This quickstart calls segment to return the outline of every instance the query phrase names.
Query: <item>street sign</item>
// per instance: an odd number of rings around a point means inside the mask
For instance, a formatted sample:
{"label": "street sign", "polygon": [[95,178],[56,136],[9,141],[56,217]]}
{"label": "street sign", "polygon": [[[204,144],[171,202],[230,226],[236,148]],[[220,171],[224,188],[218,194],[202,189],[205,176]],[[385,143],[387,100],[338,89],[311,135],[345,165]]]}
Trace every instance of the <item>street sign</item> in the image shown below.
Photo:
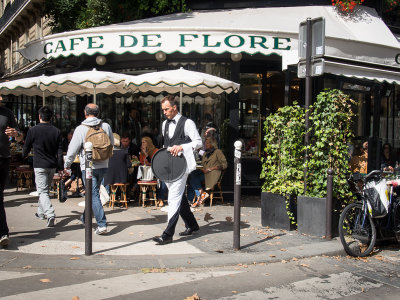
{"label": "street sign", "polygon": [[[314,58],[323,57],[325,53],[325,19],[322,17],[311,19],[312,35],[312,52],[311,57]],[[300,23],[299,30],[299,41],[298,50],[299,60],[306,59],[307,35],[307,21],[305,21]]]}
{"label": "street sign", "polygon": [[[318,76],[322,76],[325,71],[325,62],[323,58],[315,58],[317,59],[312,59],[311,64],[311,77]],[[301,60],[298,64],[298,75],[297,73],[298,78],[305,78],[306,76],[306,62],[305,60]]]}

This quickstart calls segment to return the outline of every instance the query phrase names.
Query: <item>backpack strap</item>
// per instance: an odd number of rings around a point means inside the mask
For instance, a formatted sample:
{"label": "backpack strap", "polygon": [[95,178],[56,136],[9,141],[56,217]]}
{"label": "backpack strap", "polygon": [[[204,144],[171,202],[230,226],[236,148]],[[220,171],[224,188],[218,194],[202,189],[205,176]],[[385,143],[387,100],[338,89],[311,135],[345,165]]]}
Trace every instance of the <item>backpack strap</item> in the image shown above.
{"label": "backpack strap", "polygon": [[91,127],[97,130],[103,126],[101,126],[102,124],[102,120],[99,124],[92,126],[85,124],[81,124],[88,127],[88,128],[92,128]]}

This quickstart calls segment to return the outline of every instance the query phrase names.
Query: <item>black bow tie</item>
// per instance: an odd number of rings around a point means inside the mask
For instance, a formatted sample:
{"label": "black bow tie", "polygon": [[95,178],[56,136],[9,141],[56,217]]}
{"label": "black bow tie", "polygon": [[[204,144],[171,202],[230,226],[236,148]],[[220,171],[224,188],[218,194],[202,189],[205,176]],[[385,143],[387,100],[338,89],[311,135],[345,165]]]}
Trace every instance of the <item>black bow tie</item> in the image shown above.
{"label": "black bow tie", "polygon": [[167,124],[172,123],[174,123],[175,125],[176,121],[172,119],[167,119]]}

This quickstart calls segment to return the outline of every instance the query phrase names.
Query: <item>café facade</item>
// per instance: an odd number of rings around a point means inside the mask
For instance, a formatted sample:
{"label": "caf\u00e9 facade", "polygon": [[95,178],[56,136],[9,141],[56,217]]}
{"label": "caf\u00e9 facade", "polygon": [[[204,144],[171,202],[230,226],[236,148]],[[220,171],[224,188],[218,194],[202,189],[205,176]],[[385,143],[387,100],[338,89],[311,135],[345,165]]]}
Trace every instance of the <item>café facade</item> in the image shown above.
{"label": "caf\u00e9 facade", "polygon": [[[242,188],[258,190],[261,184],[259,178],[263,145],[263,120],[266,115],[285,105],[289,105],[295,101],[304,104],[305,85],[299,70],[299,25],[308,18],[325,18],[325,48],[321,49],[323,64],[312,81],[312,99],[324,88],[336,88],[346,91],[359,103],[354,130],[359,140],[371,140],[371,148],[378,151],[376,155],[371,155],[371,165],[378,165],[379,157],[379,143],[390,142],[396,149],[400,148],[400,133],[397,129],[400,122],[400,43],[372,7],[360,6],[351,14],[343,14],[334,7],[327,6],[267,7],[194,11],[81,30],[49,35],[29,43],[18,51],[30,61],[47,66],[47,73],[54,74],[94,69],[135,75],[144,73],[181,68],[208,73],[240,83],[241,87],[238,94],[185,95],[182,114],[193,119],[200,128],[205,126],[205,119],[211,118],[218,128],[221,147],[231,159],[234,140],[241,138],[244,142]],[[116,132],[122,132],[122,121],[131,106],[139,109],[142,127],[152,131],[159,129],[162,119],[159,101],[163,94],[147,93],[97,95],[97,100],[102,112],[102,118],[108,121]],[[89,96],[46,97],[46,103],[53,105],[56,112],[56,125],[66,132],[76,127],[82,119],[84,106],[93,99]],[[7,100],[22,121],[23,126],[36,123],[36,108],[43,100],[25,96],[9,96]],[[232,169],[225,180],[227,186],[231,185],[233,173]],[[39,75],[40,68],[22,76]]]}

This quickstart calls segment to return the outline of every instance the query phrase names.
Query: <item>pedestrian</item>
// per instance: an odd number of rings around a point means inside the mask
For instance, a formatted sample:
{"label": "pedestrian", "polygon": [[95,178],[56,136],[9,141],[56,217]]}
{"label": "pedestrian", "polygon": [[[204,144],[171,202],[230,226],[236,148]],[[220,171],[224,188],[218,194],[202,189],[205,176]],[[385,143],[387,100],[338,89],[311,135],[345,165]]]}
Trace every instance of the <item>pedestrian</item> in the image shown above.
{"label": "pedestrian", "polygon": [[13,114],[12,111],[7,108],[1,103],[3,99],[0,94],[0,245],[6,247],[9,242],[9,229],[7,225],[6,216],[4,205],[4,190],[6,182],[8,178],[10,160],[11,156],[9,139],[14,136],[17,141],[21,141],[23,137],[21,133],[17,128],[17,123]]}
{"label": "pedestrian", "polygon": [[187,166],[185,174],[178,180],[174,182],[166,184],[169,191],[168,196],[168,222],[167,227],[164,231],[161,236],[157,236],[152,239],[160,245],[168,244],[172,242],[177,222],[180,214],[184,222],[186,229],[178,235],[183,236],[193,235],[192,233],[199,230],[198,224],[191,210],[186,197],[184,194],[188,174],[196,168],[196,164],[193,151],[199,149],[202,145],[202,140],[193,121],[181,115],[178,111],[177,106],[178,104],[172,95],[163,98],[161,102],[162,110],[167,119],[163,123],[162,130],[164,138],[164,145],[173,156],[177,156],[181,151],[185,157],[187,162]]}
{"label": "pedestrian", "polygon": [[39,109],[39,124],[33,127],[28,130],[23,149],[23,158],[28,155],[32,148],[34,153],[33,160],[33,165],[35,177],[36,188],[39,195],[38,206],[37,212],[34,214],[38,219],[45,220],[47,217],[47,227],[53,227],[55,222],[55,212],[50,199],[50,189],[54,174],[58,168],[61,173],[63,169],[62,140],[62,136],[60,130],[51,124],[51,120],[54,112],[47,106],[44,106]]}
{"label": "pedestrian", "polygon": [[[86,105],[84,111],[85,119],[75,130],[69,146],[64,164],[65,171],[69,172],[70,167],[76,156],[79,152],[80,168],[81,166],[83,180],[85,181],[85,156],[84,145],[87,140],[86,137],[90,127],[102,129],[108,137],[111,144],[113,147],[114,143],[112,130],[109,124],[103,122],[97,117],[101,114],[99,108],[96,104],[90,103]],[[101,235],[107,233],[107,221],[100,198],[100,186],[105,174],[107,171],[109,158],[101,160],[93,160],[92,169],[92,210],[98,226],[95,232],[96,234]],[[83,224],[84,222],[85,210],[80,218]]]}

